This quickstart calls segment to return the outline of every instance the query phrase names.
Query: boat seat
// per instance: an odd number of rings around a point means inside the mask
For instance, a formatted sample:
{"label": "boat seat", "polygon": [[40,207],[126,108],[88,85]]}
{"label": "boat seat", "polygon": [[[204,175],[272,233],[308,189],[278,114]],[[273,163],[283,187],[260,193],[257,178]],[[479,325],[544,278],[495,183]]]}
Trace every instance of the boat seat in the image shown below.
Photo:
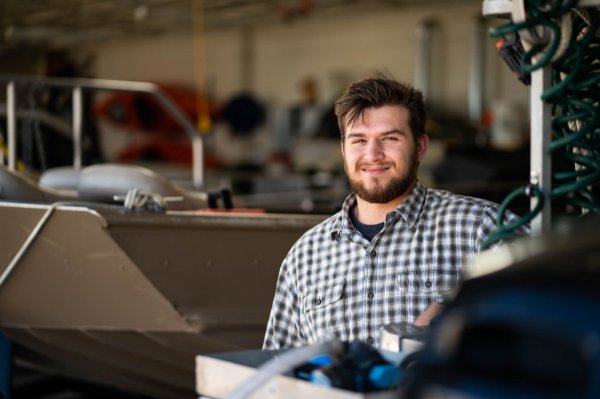
{"label": "boat seat", "polygon": [[84,168],[79,175],[77,181],[77,192],[80,200],[107,203],[116,203],[115,196],[125,197],[130,190],[135,189],[146,192],[158,194],[163,197],[177,197],[181,200],[167,201],[167,210],[186,210],[206,208],[208,203],[208,195],[203,192],[195,192],[181,188],[162,176],[149,169],[140,166],[116,164],[98,164]]}
{"label": "boat seat", "polygon": [[123,201],[116,200],[114,196],[125,198],[129,191],[135,189],[144,192],[157,194],[164,198],[170,197],[178,200],[168,201],[166,205],[168,210],[188,210],[205,208],[213,203],[207,193],[186,190],[178,186],[151,170],[140,166],[115,164],[97,164],[78,170],[68,167],[54,168],[43,173],[39,185],[19,173],[12,172],[4,167],[0,168],[0,199],[7,199],[31,202],[82,201],[108,203],[122,203]]}
{"label": "boat seat", "polygon": [[59,189],[50,187],[44,187],[40,186],[34,181],[19,173],[11,171],[4,166],[0,166],[0,199],[28,202],[46,202],[69,201],[78,200],[78,195],[76,190]]}
{"label": "boat seat", "polygon": [[63,166],[47,169],[46,171],[42,172],[38,180],[38,184],[43,187],[58,189],[63,189],[76,191],[79,179],[81,173],[81,169],[76,169],[70,166]]}

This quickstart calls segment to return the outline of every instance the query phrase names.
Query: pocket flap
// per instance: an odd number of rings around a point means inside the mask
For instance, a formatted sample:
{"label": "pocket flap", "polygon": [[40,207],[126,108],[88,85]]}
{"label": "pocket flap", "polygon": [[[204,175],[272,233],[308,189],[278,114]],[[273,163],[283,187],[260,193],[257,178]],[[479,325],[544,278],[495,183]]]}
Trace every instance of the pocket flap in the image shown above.
{"label": "pocket flap", "polygon": [[343,295],[344,283],[340,283],[325,288],[320,290],[315,290],[314,292],[307,294],[304,298],[304,312],[306,312],[326,306],[341,299]]}

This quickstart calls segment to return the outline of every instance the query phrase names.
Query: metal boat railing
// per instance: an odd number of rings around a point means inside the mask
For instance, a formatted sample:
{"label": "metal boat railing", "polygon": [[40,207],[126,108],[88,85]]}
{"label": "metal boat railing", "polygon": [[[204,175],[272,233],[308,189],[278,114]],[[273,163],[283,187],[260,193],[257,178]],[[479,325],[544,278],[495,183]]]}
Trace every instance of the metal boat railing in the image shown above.
{"label": "metal boat railing", "polygon": [[73,157],[73,168],[79,170],[82,166],[82,153],[83,89],[143,93],[153,96],[170,116],[179,124],[192,142],[192,168],[193,184],[196,189],[204,188],[204,176],[203,143],[201,134],[190,120],[170,98],[166,96],[158,85],[146,82],[125,81],[98,79],[76,78],[51,78],[20,76],[0,75],[0,80],[6,87],[7,142],[7,165],[9,170],[15,171],[17,158],[16,151],[16,87],[20,85],[35,85],[35,87],[54,87],[71,88],[72,106],[72,123],[74,152]]}

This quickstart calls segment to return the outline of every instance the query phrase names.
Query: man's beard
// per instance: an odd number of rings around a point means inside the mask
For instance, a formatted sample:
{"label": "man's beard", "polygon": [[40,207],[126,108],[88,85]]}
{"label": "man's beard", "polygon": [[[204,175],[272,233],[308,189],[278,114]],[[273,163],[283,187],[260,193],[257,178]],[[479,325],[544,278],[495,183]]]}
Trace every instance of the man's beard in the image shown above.
{"label": "man's beard", "polygon": [[[368,189],[360,180],[352,178],[348,172],[346,164],[344,161],[344,169],[352,190],[362,199],[370,203],[376,203],[383,204],[391,201],[406,194],[416,180],[418,165],[416,150],[408,161],[408,170],[398,176],[393,177],[391,181],[383,186],[372,189]],[[360,164],[358,164],[355,172],[359,172]]]}

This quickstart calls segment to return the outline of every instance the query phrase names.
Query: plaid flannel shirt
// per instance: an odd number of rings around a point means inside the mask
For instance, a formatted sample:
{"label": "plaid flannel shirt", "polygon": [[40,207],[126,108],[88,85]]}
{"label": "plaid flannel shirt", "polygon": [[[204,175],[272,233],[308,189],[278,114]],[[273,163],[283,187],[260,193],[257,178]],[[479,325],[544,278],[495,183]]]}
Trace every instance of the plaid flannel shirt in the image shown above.
{"label": "plaid flannel shirt", "polygon": [[[274,349],[313,343],[332,334],[345,342],[356,339],[376,345],[380,345],[380,328],[385,324],[404,321],[413,322],[441,295],[452,292],[459,285],[462,266],[479,248],[495,227],[498,205],[491,202],[424,187],[418,182],[410,196],[386,216],[383,229],[369,242],[353,226],[348,215],[349,211],[356,203],[355,193],[348,196],[343,205],[342,210],[305,233],[292,247],[281,266],[263,348]],[[511,220],[516,216],[509,214],[507,219]]]}

